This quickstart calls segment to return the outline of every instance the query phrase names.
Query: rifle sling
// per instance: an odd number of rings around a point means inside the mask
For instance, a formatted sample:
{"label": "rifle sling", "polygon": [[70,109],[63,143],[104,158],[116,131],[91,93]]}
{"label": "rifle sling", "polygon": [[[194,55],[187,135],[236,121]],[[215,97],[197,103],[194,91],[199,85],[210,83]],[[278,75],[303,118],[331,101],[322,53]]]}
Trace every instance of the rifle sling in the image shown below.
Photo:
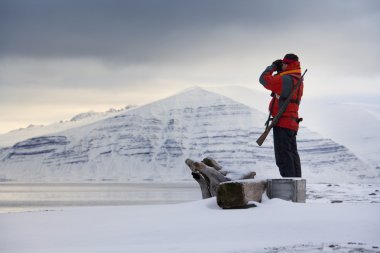
{"label": "rifle sling", "polygon": [[[273,120],[273,117],[271,117],[272,112],[274,105],[274,101],[271,106],[268,118],[265,124],[265,126],[267,126],[268,128],[269,122]],[[300,104],[300,100],[299,98],[300,92],[300,88],[298,88],[297,94],[297,98],[295,99],[291,99],[289,103],[294,103],[298,105]],[[288,98],[286,97],[278,96],[276,93],[272,92],[271,95],[271,97],[284,101]],[[290,118],[297,122],[299,124],[303,119],[304,118],[299,118],[288,116],[281,116],[285,118]],[[289,76],[294,77],[297,81],[301,78],[298,76],[290,74]],[[294,85],[293,83],[293,87],[294,89]]]}

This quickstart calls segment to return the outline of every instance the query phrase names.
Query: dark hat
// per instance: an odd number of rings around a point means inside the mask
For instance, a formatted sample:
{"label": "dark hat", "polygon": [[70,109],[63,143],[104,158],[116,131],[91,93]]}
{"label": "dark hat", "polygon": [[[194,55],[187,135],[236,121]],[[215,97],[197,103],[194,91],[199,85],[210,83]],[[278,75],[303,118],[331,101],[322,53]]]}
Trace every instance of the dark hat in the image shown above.
{"label": "dark hat", "polygon": [[286,54],[283,60],[283,63],[288,64],[295,62],[299,60],[297,55],[293,54]]}

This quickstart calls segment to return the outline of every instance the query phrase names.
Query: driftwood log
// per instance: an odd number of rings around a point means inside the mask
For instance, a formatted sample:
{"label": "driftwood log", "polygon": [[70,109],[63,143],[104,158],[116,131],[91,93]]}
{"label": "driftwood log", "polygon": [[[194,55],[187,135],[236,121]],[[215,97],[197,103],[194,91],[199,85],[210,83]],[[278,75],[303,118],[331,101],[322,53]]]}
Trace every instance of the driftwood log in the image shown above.
{"label": "driftwood log", "polygon": [[217,203],[220,207],[224,209],[237,208],[246,208],[252,206],[257,206],[254,204],[249,204],[250,201],[261,202],[263,193],[265,192],[266,186],[266,180],[261,180],[252,179],[250,180],[240,180],[225,182],[221,183],[218,188],[217,197]]}
{"label": "driftwood log", "polygon": [[[213,197],[217,195],[217,191],[220,183],[231,181],[231,179],[227,176],[229,171],[224,170],[213,158],[207,157],[200,162],[196,162],[188,158],[185,162],[191,170],[193,178],[199,183],[202,194],[202,199]],[[257,173],[251,172],[244,175],[238,179],[253,179]]]}

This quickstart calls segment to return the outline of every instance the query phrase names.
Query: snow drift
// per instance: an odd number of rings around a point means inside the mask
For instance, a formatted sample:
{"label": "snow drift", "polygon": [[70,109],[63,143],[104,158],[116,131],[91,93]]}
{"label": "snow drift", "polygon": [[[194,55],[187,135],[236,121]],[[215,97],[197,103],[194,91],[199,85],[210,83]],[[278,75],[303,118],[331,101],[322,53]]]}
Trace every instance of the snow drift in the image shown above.
{"label": "snow drift", "polygon": [[380,209],[380,204],[363,203],[359,205],[351,203],[343,204],[304,204],[288,202],[279,199],[265,200],[256,207],[247,209],[223,210],[217,206],[215,198],[174,205],[72,208],[49,212],[31,212],[0,215],[0,226],[7,233],[0,233],[0,251],[10,253],[32,253],[69,252],[73,253],[102,252],[182,252],[222,252],[226,253],[239,252],[324,252],[328,251],[341,252],[379,252],[380,242],[379,232],[380,220],[378,216]]}

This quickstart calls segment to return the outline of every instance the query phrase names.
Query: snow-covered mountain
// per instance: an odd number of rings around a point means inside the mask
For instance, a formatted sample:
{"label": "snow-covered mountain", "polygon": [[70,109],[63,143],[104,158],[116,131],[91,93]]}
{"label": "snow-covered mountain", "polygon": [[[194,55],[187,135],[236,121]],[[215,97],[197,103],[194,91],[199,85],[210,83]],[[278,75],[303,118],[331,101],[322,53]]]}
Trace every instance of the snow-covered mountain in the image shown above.
{"label": "snow-covered mountain", "polygon": [[[4,180],[12,180],[32,182],[51,182],[66,181],[75,182],[87,180],[94,181],[110,180],[122,182],[151,180],[164,181],[192,180],[190,173],[184,162],[187,157],[198,161],[209,155],[220,162],[224,168],[231,171],[230,177],[249,171],[256,171],[260,178],[275,177],[279,176],[274,160],[272,140],[270,136],[262,147],[257,146],[255,141],[262,132],[266,117],[264,113],[226,97],[200,88],[193,88],[159,101],[125,111],[96,122],[50,135],[36,137],[19,142],[12,146],[0,149],[0,177]],[[346,148],[305,128],[299,130],[299,149],[303,166],[303,177],[315,182],[368,180],[376,176],[376,172],[368,167]]]}
{"label": "snow-covered mountain", "polygon": [[[332,139],[348,148],[363,161],[380,172],[380,102],[379,98],[375,96],[337,97],[309,98],[306,93],[300,109],[300,115],[305,118],[301,125],[306,126],[307,128],[317,132],[326,138]],[[226,96],[251,107],[256,108],[263,112],[267,113],[268,109],[269,97],[270,92],[264,89],[258,91],[244,87],[234,86],[225,86],[227,87],[207,88],[207,90]]]}

